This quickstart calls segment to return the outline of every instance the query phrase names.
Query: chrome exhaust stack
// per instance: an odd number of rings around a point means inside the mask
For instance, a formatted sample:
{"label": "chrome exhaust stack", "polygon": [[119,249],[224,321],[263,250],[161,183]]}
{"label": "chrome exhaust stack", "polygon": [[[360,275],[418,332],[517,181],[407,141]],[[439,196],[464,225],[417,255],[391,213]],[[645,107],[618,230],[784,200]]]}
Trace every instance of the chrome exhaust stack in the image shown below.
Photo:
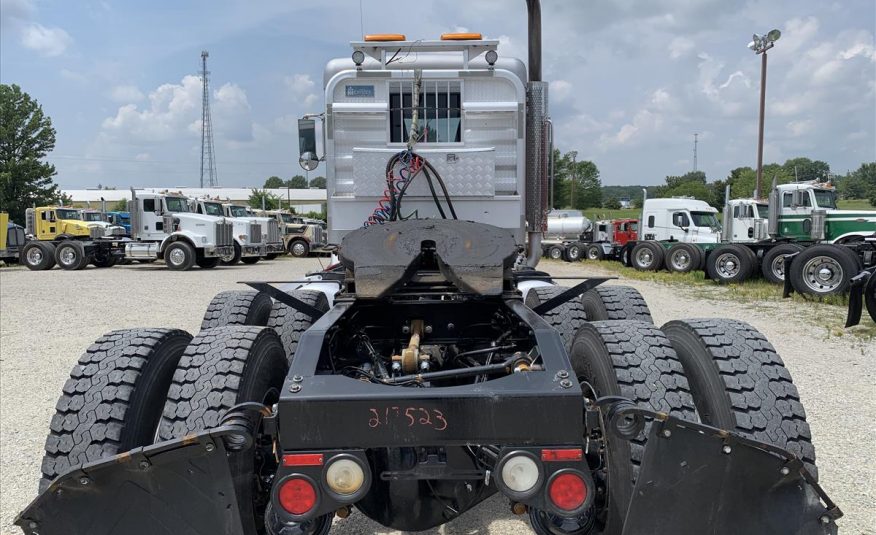
{"label": "chrome exhaust stack", "polygon": [[528,22],[528,65],[529,81],[527,85],[526,126],[526,158],[525,217],[527,234],[526,265],[534,268],[542,256],[541,243],[547,225],[547,203],[549,195],[549,165],[552,148],[552,126],[548,117],[548,83],[542,81],[541,22],[540,0],[527,0]]}

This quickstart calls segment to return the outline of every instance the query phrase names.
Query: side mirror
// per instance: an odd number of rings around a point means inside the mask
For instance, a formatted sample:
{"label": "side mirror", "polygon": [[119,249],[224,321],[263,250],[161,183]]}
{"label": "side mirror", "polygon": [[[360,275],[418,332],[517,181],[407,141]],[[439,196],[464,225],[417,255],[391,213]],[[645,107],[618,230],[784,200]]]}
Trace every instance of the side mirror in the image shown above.
{"label": "side mirror", "polygon": [[794,190],[792,196],[792,205],[796,207],[802,206],[804,203],[804,195],[806,195],[809,193],[799,190]]}
{"label": "side mirror", "polygon": [[300,156],[299,161],[300,166],[307,171],[312,171],[316,169],[319,163],[316,147],[316,138],[315,121],[311,119],[298,119],[299,151]]}

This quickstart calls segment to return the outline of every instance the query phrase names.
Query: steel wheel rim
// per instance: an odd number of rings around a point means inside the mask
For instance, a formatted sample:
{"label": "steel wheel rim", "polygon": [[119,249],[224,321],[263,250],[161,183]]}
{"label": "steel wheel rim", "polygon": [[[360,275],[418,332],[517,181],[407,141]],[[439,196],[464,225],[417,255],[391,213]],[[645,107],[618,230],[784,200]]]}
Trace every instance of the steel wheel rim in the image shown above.
{"label": "steel wheel rim", "polygon": [[576,259],[580,256],[580,252],[578,248],[576,247],[570,247],[569,250],[569,256],[572,260]]}
{"label": "steel wheel rim", "polygon": [[723,278],[731,278],[739,274],[741,269],[741,265],[739,257],[733,253],[723,253],[718,258],[716,262],[717,274]]}
{"label": "steel wheel rim", "polygon": [[598,257],[598,253],[596,249],[592,248],[588,250],[588,258],[592,260],[596,260]]}
{"label": "steel wheel rim", "polygon": [[226,255],[222,255],[220,258],[221,261],[227,263],[231,261],[234,257],[234,252],[229,253],[231,254]]}
{"label": "steel wheel rim", "polygon": [[844,270],[837,260],[828,256],[816,256],[805,263],[803,267],[803,281],[806,286],[815,293],[829,293],[834,291],[842,285],[844,277]]}
{"label": "steel wheel rim", "polygon": [[778,255],[771,263],[770,269],[774,276],[780,280],[784,280],[785,276],[785,260],[784,255]]}
{"label": "steel wheel rim", "polygon": [[77,258],[76,251],[70,246],[61,248],[59,256],[62,264],[67,265],[73,264]]}
{"label": "steel wheel rim", "polygon": [[170,252],[169,257],[169,261],[174,265],[181,265],[185,262],[186,256],[185,252],[179,248],[175,248]]}
{"label": "steel wheel rim", "polygon": [[639,265],[646,268],[651,266],[654,261],[654,257],[652,252],[648,248],[644,248],[640,250],[635,254],[636,261]]}
{"label": "steel wheel rim", "polygon": [[[303,256],[303,255],[305,251],[305,246],[301,243],[297,243],[293,244],[292,249],[293,254],[299,256]],[[559,258],[559,254],[555,257],[552,254],[552,258],[553,258]]]}
{"label": "steel wheel rim", "polygon": [[27,254],[27,258],[28,262],[32,265],[36,265],[42,262],[43,258],[42,252],[39,248],[35,247],[29,250]]}
{"label": "steel wheel rim", "polygon": [[674,252],[671,256],[671,262],[674,268],[678,270],[683,270],[688,269],[691,263],[691,257],[686,250],[680,250]]}

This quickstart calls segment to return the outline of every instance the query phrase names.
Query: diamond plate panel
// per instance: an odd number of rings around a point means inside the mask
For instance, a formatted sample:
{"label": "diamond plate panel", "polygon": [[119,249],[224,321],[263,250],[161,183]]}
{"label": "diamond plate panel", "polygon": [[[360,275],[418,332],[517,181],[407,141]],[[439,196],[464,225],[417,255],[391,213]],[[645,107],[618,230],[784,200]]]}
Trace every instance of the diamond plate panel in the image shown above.
{"label": "diamond plate panel", "polygon": [[[450,195],[454,197],[493,197],[495,193],[495,149],[440,150],[421,150],[416,152],[425,157],[440,174]],[[381,197],[386,186],[385,171],[387,161],[397,151],[393,149],[353,149],[353,172],[354,180],[353,189],[355,197]],[[408,188],[405,195],[415,197],[432,196],[427,183],[421,175]],[[440,188],[436,182],[436,193],[441,196]]]}

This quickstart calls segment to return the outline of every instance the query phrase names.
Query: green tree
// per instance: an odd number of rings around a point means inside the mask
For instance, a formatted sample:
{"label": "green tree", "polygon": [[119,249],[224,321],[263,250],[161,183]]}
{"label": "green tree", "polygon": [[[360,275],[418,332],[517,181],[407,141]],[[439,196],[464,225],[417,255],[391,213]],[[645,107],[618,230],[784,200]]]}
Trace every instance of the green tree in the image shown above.
{"label": "green tree", "polygon": [[252,208],[272,210],[279,208],[281,199],[277,196],[270,193],[264,189],[260,190],[256,189],[252,189],[252,192],[248,200],[249,204]]}
{"label": "green tree", "polygon": [[667,176],[665,180],[666,184],[657,188],[654,195],[659,198],[678,197],[692,197],[716,205],[715,186],[708,184],[706,174],[701,171],[693,171],[679,176]]}
{"label": "green tree", "polygon": [[0,210],[7,211],[13,221],[23,222],[25,210],[30,206],[52,204],[60,199],[59,190],[51,178],[57,173],[53,165],[42,161],[55,147],[55,132],[50,118],[44,114],[41,105],[16,85],[0,84]]}
{"label": "green tree", "polygon": [[612,196],[606,198],[603,202],[602,207],[609,210],[617,210],[621,208],[620,201],[616,198]]}
{"label": "green tree", "polygon": [[303,176],[297,175],[286,181],[285,186],[294,189],[308,189],[308,184],[307,179]]}
{"label": "green tree", "polygon": [[309,186],[311,188],[326,189],[326,177],[318,176],[310,181]]}
{"label": "green tree", "polygon": [[564,208],[569,207],[582,210],[602,206],[602,187],[597,166],[592,161],[573,161],[571,153],[562,154],[556,148],[554,153],[555,169],[554,208]]}
{"label": "green tree", "polygon": [[818,160],[814,161],[805,157],[798,157],[787,160],[782,166],[785,175],[791,178],[791,180],[806,181],[816,180],[823,181],[828,178],[830,171],[830,167],[826,162]]}
{"label": "green tree", "polygon": [[285,183],[280,177],[276,176],[272,176],[265,180],[264,187],[266,189],[277,189],[285,187]]}
{"label": "green tree", "polygon": [[127,202],[129,202],[125,199],[119,199],[121,200],[117,201],[112,209],[112,211],[123,211],[121,212],[127,211]]}

